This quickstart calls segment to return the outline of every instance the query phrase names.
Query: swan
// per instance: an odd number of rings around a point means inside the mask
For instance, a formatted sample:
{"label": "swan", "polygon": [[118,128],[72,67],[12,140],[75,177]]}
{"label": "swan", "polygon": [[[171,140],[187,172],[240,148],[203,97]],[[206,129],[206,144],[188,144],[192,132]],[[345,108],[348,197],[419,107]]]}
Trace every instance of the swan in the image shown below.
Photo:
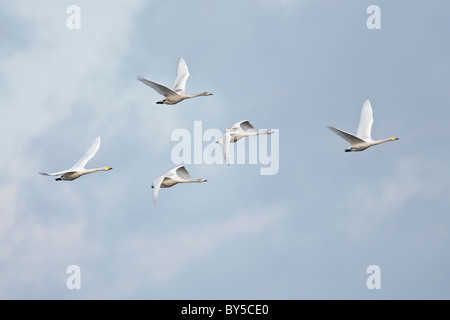
{"label": "swan", "polygon": [[46,173],[40,172],[41,175],[52,176],[61,176],[55,179],[57,181],[65,180],[66,181],[71,181],[76,179],[83,175],[98,171],[108,171],[113,168],[107,166],[99,168],[91,169],[85,169],[87,162],[95,155],[98,150],[100,146],[101,141],[101,137],[99,136],[94,139],[92,144],[81,159],[73,165],[70,169],[54,173]]}
{"label": "swan", "polygon": [[341,137],[346,140],[351,144],[351,148],[345,149],[345,152],[358,151],[362,151],[372,146],[380,144],[385,142],[399,140],[399,138],[393,136],[389,138],[380,140],[373,140],[371,137],[371,130],[373,122],[373,113],[370,101],[367,99],[364,103],[361,112],[360,120],[356,136],[346,132],[340,130],[330,126],[327,127]]}
{"label": "swan", "polygon": [[229,149],[230,143],[234,143],[243,138],[249,136],[254,136],[262,134],[265,134],[269,135],[273,133],[271,130],[267,130],[259,132],[253,127],[248,120],[244,120],[234,124],[225,130],[224,134],[215,141],[222,146],[225,163],[229,165]]}
{"label": "swan", "polygon": [[187,169],[182,165],[172,169],[165,174],[157,178],[152,182],[153,196],[153,200],[155,204],[160,188],[168,188],[173,186],[179,183],[202,183],[208,181],[204,179],[192,179],[189,172],[188,173]]}
{"label": "swan", "polygon": [[175,79],[173,90],[163,85],[148,80],[140,76],[137,77],[138,80],[149,86],[162,95],[166,97],[164,100],[156,102],[158,104],[162,104],[173,105],[178,103],[185,99],[193,98],[200,96],[208,96],[213,94],[209,92],[204,92],[196,94],[189,94],[185,92],[186,82],[189,76],[189,73],[187,65],[184,59],[181,56],[178,60],[176,75],[176,81]]}

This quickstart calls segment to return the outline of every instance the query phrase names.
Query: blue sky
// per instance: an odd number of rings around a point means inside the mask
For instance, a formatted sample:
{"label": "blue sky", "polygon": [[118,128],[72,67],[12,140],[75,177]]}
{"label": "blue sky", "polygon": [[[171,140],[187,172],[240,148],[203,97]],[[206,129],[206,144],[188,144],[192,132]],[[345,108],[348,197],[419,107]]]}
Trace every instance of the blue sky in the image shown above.
{"label": "blue sky", "polygon": [[[447,1],[291,1],[287,0],[213,1],[16,1],[0,1],[0,226],[0,298],[10,299],[449,299],[450,262],[449,171],[449,103],[450,5]],[[202,121],[203,129],[223,129],[246,118],[258,129],[278,129],[280,170],[274,175],[260,175],[261,164],[220,165],[186,164],[193,178],[207,178],[208,183],[179,185],[160,191],[156,207],[152,202],[151,181],[176,166],[171,158],[173,130],[183,128],[193,132],[194,121]],[[397,136],[401,140],[376,146],[359,153],[344,153],[347,143],[325,127],[330,125],[355,134],[363,101],[370,100],[374,111],[373,139]],[[172,106],[154,104],[162,97],[135,79],[139,75],[160,83],[173,85],[177,60],[182,55],[190,70],[187,92],[211,91],[214,96],[194,98]],[[101,148],[86,167],[111,166],[113,171],[93,173],[67,183],[37,174],[67,169],[83,155],[95,137],[102,136]],[[381,30],[368,30],[366,7],[375,4],[381,8]],[[68,30],[66,8],[74,4],[81,8],[81,30]],[[77,264],[81,271],[81,290],[68,290],[66,267]],[[368,290],[366,268],[377,264],[381,271],[381,289]]]}

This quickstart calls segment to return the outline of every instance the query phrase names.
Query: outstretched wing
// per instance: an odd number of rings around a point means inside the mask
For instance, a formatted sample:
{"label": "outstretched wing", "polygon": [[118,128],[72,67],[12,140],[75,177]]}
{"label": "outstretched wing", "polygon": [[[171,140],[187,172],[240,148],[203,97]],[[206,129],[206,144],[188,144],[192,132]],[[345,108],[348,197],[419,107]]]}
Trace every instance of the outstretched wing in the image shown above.
{"label": "outstretched wing", "polygon": [[237,124],[242,128],[242,130],[246,131],[251,130],[255,131],[255,128],[251,125],[249,121],[245,120]]}
{"label": "outstretched wing", "polygon": [[160,176],[154,180],[152,184],[153,192],[153,200],[155,205],[156,205],[156,201],[160,188],[161,184],[165,177],[164,176]]}
{"label": "outstretched wing", "polygon": [[185,167],[183,166],[178,166],[175,171],[178,176],[183,179],[191,179],[191,177],[189,173]]}
{"label": "outstretched wing", "polygon": [[84,168],[89,160],[94,156],[99,149],[101,142],[101,137],[97,136],[94,140],[92,144],[81,159],[76,163],[75,163],[69,171],[75,169]]}
{"label": "outstretched wing", "polygon": [[160,94],[164,96],[176,95],[177,93],[169,88],[166,87],[166,86],[159,84],[155,82],[150,81],[140,76],[138,76],[137,79],[148,86],[152,88]]}
{"label": "outstretched wing", "polygon": [[176,75],[176,79],[174,83],[174,91],[178,93],[180,92],[184,92],[185,90],[186,82],[189,76],[189,73],[187,65],[185,61],[181,56],[178,61]]}
{"label": "outstretched wing", "polygon": [[328,126],[328,128],[341,137],[347,141],[352,145],[358,144],[363,142],[365,141],[351,134],[340,130],[333,127]]}
{"label": "outstretched wing", "polygon": [[371,137],[371,130],[373,122],[373,113],[371,105],[369,100],[366,100],[363,105],[361,112],[360,120],[356,136],[364,140],[372,140]]}
{"label": "outstretched wing", "polygon": [[70,170],[66,170],[64,171],[53,173],[47,173],[39,172],[39,174],[47,176],[58,176],[62,175],[66,173],[68,173],[75,172]]}
{"label": "outstretched wing", "polygon": [[227,129],[225,133],[217,139],[217,142],[221,145],[223,152],[223,154],[224,162],[229,165],[229,151],[231,140],[231,138],[230,129]]}

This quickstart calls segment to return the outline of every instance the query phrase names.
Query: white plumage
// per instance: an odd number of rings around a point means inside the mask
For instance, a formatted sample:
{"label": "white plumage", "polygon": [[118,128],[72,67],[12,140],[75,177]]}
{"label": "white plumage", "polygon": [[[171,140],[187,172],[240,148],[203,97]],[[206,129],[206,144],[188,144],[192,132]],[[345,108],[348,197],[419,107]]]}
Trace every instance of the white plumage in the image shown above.
{"label": "white plumage", "polygon": [[107,171],[113,169],[107,166],[93,169],[84,169],[89,160],[96,154],[99,149],[101,142],[101,137],[99,136],[95,138],[92,144],[80,160],[77,161],[70,169],[54,173],[45,173],[41,172],[40,175],[53,176],[61,176],[54,180],[59,181],[63,180],[67,181],[71,181],[76,179],[83,175],[94,172],[99,171]]}
{"label": "white plumage", "polygon": [[173,105],[178,103],[186,99],[192,98],[200,96],[208,96],[213,94],[209,92],[204,92],[196,94],[189,94],[185,92],[186,83],[189,76],[189,73],[187,65],[184,59],[181,56],[178,61],[176,74],[176,78],[174,83],[173,90],[167,87],[158,83],[148,80],[140,76],[136,78],[141,81],[141,82],[152,88],[160,94],[166,97],[164,100],[156,102],[158,104],[162,104]]}
{"label": "white plumage", "polygon": [[217,139],[216,143],[218,143],[222,146],[224,159],[225,163],[229,165],[229,153],[230,143],[234,143],[243,138],[249,136],[254,136],[262,134],[268,134],[266,135],[272,134],[272,130],[267,130],[260,132],[256,131],[254,127],[250,123],[247,119],[234,124],[225,130],[225,132],[222,136]]}
{"label": "white plumage", "polygon": [[185,167],[182,165],[172,169],[165,174],[155,179],[152,184],[153,192],[153,200],[155,204],[160,188],[168,188],[173,186],[179,183],[193,183],[195,182],[200,183],[208,181],[204,179],[192,179],[189,173]]}
{"label": "white plumage", "polygon": [[378,140],[373,140],[371,137],[371,132],[373,121],[373,113],[370,101],[366,100],[363,105],[361,112],[360,121],[358,127],[356,136],[347,132],[328,126],[328,128],[351,144],[351,148],[345,149],[346,152],[355,151],[362,151],[372,146],[380,144],[385,142],[397,140],[399,139],[396,137],[391,137],[386,139]]}

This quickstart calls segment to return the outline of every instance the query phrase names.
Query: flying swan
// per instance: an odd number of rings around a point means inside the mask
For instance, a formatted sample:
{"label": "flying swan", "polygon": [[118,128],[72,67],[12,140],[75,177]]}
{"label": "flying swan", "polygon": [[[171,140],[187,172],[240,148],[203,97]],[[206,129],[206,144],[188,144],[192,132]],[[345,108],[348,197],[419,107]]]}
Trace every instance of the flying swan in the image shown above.
{"label": "flying swan", "polygon": [[91,169],[85,169],[87,162],[95,155],[98,150],[100,146],[101,140],[100,136],[97,136],[90,147],[86,152],[82,158],[69,169],[67,170],[54,173],[40,173],[41,175],[52,176],[61,176],[55,179],[57,181],[65,180],[66,181],[71,181],[76,179],[83,175],[98,171],[107,171],[113,169],[107,166],[99,168]]}
{"label": "flying swan", "polygon": [[159,177],[154,180],[151,187],[153,190],[153,200],[155,204],[160,188],[168,188],[173,186],[179,183],[195,183],[193,182],[202,183],[208,181],[204,179],[192,179],[189,172],[187,170],[183,165],[177,167],[172,169],[162,176]]}
{"label": "flying swan", "polygon": [[229,164],[229,151],[230,143],[234,143],[243,138],[249,136],[254,136],[262,134],[266,134],[269,135],[273,133],[271,130],[267,130],[259,132],[253,127],[248,120],[244,120],[234,124],[225,130],[224,134],[215,141],[222,146],[224,159],[226,164]]}
{"label": "flying swan", "polygon": [[330,126],[328,128],[351,144],[351,148],[345,149],[345,152],[358,151],[362,151],[372,146],[380,144],[385,142],[392,141],[400,139],[396,137],[391,137],[386,139],[378,140],[372,140],[371,135],[371,130],[373,122],[373,114],[371,105],[369,100],[366,100],[363,105],[361,112],[360,120],[356,136],[346,132],[340,130]]}
{"label": "flying swan", "polygon": [[147,80],[140,76],[136,78],[148,86],[149,86],[162,95],[166,98],[164,100],[156,102],[158,104],[162,104],[173,105],[178,103],[186,99],[192,98],[200,96],[208,96],[213,94],[209,92],[204,92],[196,94],[189,94],[185,92],[186,82],[189,76],[189,72],[185,61],[181,56],[178,61],[176,73],[176,78],[173,89],[171,89],[163,85]]}

